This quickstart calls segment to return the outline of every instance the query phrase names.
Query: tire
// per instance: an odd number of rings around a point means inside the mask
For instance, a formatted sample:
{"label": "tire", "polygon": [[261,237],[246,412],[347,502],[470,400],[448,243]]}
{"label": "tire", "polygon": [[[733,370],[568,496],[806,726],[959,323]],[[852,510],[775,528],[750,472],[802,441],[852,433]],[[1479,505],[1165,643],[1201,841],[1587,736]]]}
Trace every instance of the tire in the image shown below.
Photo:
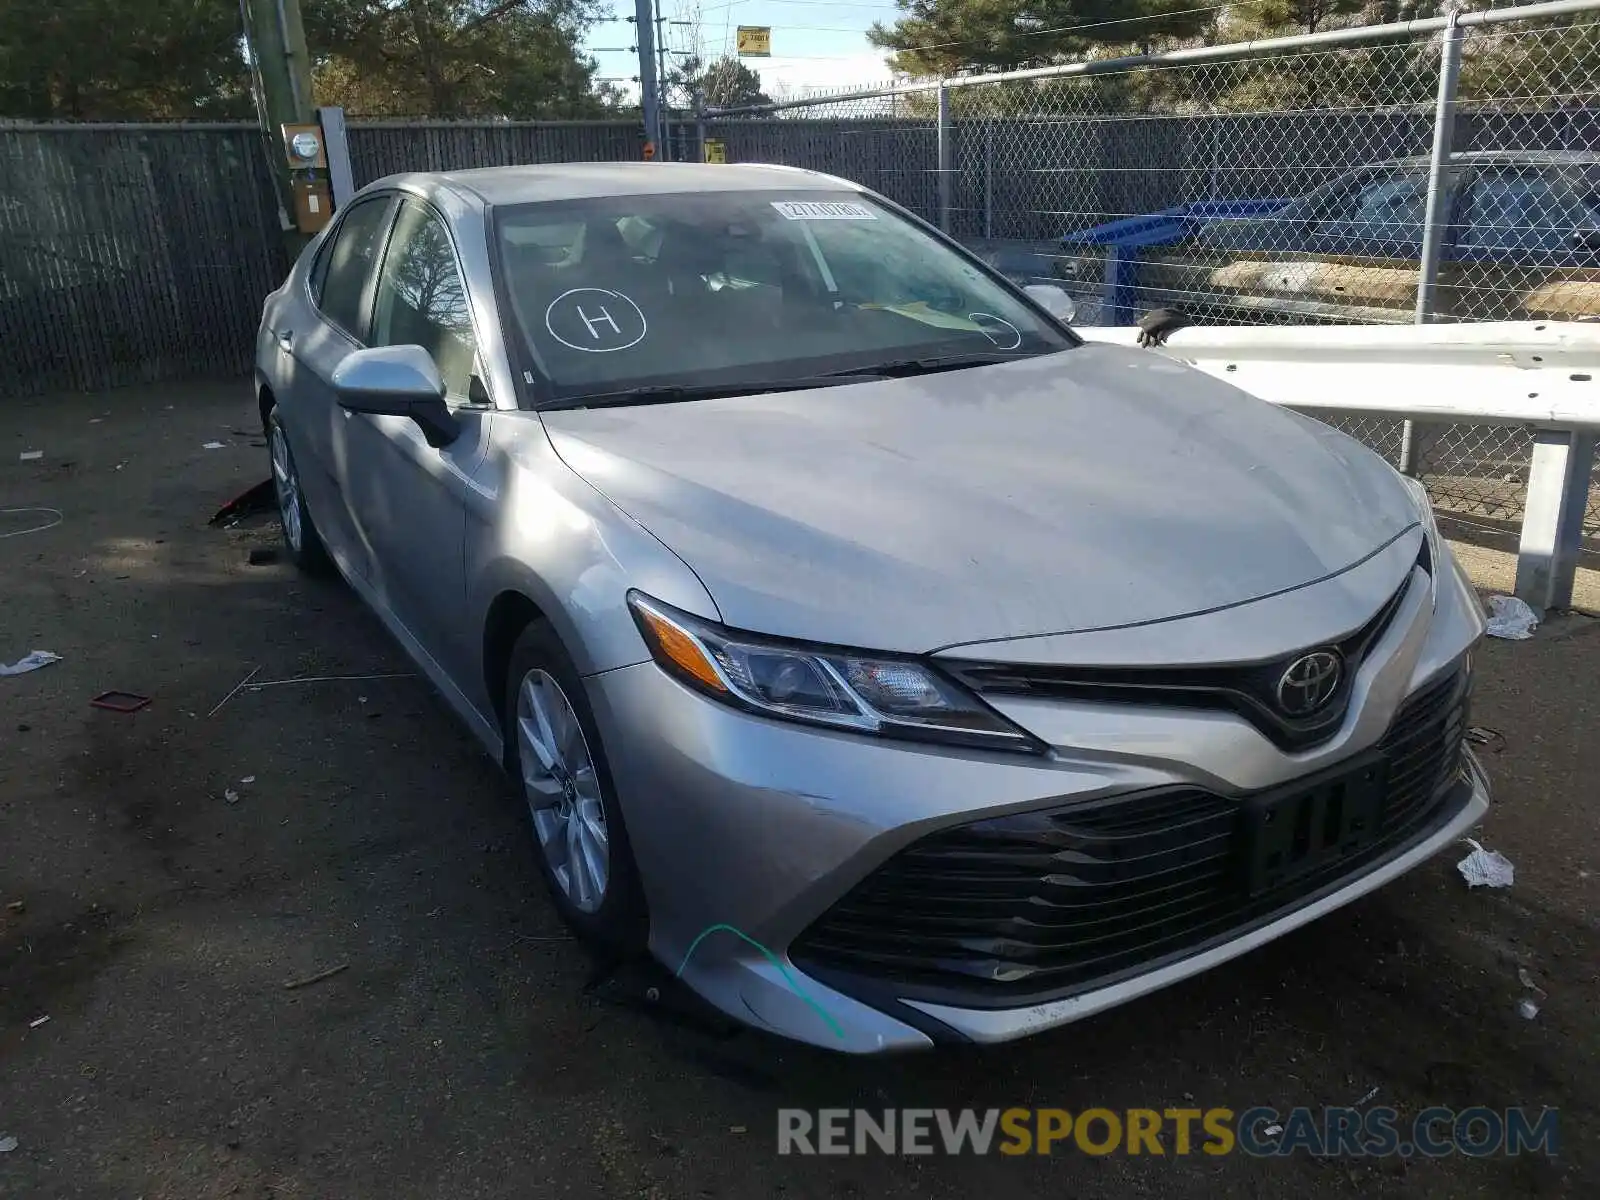
{"label": "tire", "polygon": [[[556,907],[570,927],[593,948],[618,957],[643,951],[649,929],[643,895],[606,756],[585,690],[567,652],[546,622],[534,621],[520,636],[511,653],[504,707],[505,765],[527,808],[535,855]],[[603,869],[597,873],[596,823],[604,839]],[[547,763],[538,748],[556,746],[555,767]]]}
{"label": "tire", "polygon": [[290,558],[298,569],[310,575],[326,576],[332,573],[332,563],[306,504],[296,465],[278,407],[274,405],[267,417],[266,428],[273,482],[283,542]]}

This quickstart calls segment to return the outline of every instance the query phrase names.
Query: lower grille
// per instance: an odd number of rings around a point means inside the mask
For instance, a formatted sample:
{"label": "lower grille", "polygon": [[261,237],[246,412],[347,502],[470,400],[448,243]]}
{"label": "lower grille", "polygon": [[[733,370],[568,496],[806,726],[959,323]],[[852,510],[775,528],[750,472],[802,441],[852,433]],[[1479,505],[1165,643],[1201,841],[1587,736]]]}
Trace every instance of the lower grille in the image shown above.
{"label": "lower grille", "polygon": [[1061,997],[1185,954],[1293,908],[1297,903],[1391,856],[1447,816],[1461,771],[1469,676],[1460,669],[1409,698],[1375,752],[1361,756],[1362,769],[1384,772],[1375,822],[1341,844],[1319,847],[1313,833],[1303,863],[1267,876],[1276,882],[1251,892],[1252,831],[1247,811],[1267,802],[1287,818],[1335,808],[1349,764],[1260,797],[1226,798],[1196,788],[1155,792],[991,819],[941,831],[912,844],[870,875],[808,928],[790,949],[800,966],[848,991],[851,981],[892,984],[896,996],[979,1006],[1011,1006]]}

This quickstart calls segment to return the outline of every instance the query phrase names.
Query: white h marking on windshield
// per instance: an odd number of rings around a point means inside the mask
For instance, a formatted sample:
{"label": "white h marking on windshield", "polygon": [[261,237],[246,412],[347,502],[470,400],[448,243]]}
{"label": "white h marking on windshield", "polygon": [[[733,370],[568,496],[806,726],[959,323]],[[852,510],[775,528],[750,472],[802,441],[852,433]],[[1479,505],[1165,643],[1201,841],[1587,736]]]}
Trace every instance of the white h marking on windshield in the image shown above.
{"label": "white h marking on windshield", "polygon": [[576,306],[579,317],[585,324],[592,338],[598,341],[600,336],[596,331],[596,326],[603,322],[609,324],[615,334],[620,335],[620,328],[606,308],[602,305],[599,310],[600,315],[592,320],[580,306]]}

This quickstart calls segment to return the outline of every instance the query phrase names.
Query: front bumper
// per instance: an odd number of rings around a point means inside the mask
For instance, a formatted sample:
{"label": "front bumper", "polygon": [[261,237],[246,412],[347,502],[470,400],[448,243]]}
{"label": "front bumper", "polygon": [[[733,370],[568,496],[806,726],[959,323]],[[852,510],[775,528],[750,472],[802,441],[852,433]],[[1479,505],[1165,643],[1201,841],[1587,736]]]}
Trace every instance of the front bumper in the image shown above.
{"label": "front bumper", "polygon": [[799,968],[790,952],[801,935],[861,883],[915,841],[958,825],[1164,788],[1199,787],[1224,795],[1245,795],[1330,768],[1378,745],[1406,699],[1456,664],[1482,626],[1453,571],[1437,589],[1420,584],[1357,675],[1346,720],[1338,735],[1313,750],[1289,754],[1226,713],[1065,704],[1008,706],[1007,712],[1053,745],[1048,756],[1015,755],[876,739],[755,717],[706,700],[647,663],[594,675],[587,681],[651,914],[651,951],[707,1000],[738,1020],[826,1048],[862,1054],[923,1047],[937,1040],[1001,1041],[1076,1020],[1222,963],[1372,891],[1452,843],[1486,811],[1489,789],[1469,755],[1460,781],[1425,827],[1322,890],[1209,941],[1057,996],[1005,1006],[952,1003],[888,985],[860,989],[830,971],[826,980]]}

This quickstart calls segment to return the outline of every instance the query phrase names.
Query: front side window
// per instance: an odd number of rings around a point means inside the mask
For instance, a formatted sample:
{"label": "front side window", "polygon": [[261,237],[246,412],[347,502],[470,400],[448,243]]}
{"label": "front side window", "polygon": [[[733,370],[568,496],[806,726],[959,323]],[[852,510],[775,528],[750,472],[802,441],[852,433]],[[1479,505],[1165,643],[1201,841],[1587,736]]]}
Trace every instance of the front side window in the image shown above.
{"label": "front side window", "polygon": [[340,223],[331,246],[324,250],[315,270],[323,273],[320,293],[316,293],[321,311],[332,321],[359,339],[362,333],[361,308],[367,285],[376,266],[389,205],[389,197],[375,197],[351,208]]}
{"label": "front side window", "polygon": [[948,356],[1020,357],[1059,351],[1076,342],[1004,284],[904,218],[858,193],[801,190],[661,194],[533,204],[498,210],[496,226],[497,263],[508,302],[508,331],[557,397],[643,386],[742,384],[823,375]]}
{"label": "front side window", "polygon": [[420,201],[407,200],[402,207],[380,277],[374,303],[371,343],[376,346],[420,345],[432,355],[451,397],[466,397],[475,359],[476,345],[464,284],[449,235],[440,217]]}

